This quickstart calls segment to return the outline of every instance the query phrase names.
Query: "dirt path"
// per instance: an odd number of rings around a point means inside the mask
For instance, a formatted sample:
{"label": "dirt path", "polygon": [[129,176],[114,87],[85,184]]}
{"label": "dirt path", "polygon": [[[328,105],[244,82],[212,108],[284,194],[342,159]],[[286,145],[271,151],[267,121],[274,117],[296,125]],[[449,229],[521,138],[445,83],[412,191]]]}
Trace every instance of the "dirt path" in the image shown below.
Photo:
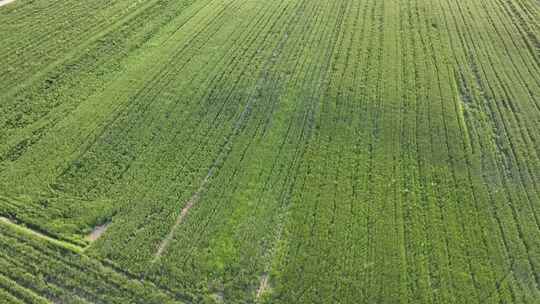
{"label": "dirt path", "polygon": [[157,251],[154,256],[152,263],[156,262],[167,248],[167,247],[172,240],[177,229],[187,215],[189,211],[199,200],[201,194],[217,169],[219,164],[224,162],[227,158],[230,150],[230,146],[233,140],[232,139],[241,127],[246,116],[250,111],[252,100],[251,97],[236,123],[233,132],[228,137],[224,145],[218,154],[218,155],[210,167],[208,172],[197,191],[192,196],[187,202],[185,206],[181,211],[176,220],[175,223],[165,238],[160,244]]}
{"label": "dirt path", "polygon": [[0,7],[6,5],[15,1],[16,0],[0,0]]}
{"label": "dirt path", "polygon": [[210,178],[211,174],[210,172],[205,178],[198,189],[187,202],[185,206],[181,211],[176,220],[173,226],[167,235],[162,241],[159,246],[157,251],[152,261],[152,264],[156,262],[166,249],[173,238],[175,232],[180,224],[181,224],[191,208],[199,201],[200,195],[204,189]]}

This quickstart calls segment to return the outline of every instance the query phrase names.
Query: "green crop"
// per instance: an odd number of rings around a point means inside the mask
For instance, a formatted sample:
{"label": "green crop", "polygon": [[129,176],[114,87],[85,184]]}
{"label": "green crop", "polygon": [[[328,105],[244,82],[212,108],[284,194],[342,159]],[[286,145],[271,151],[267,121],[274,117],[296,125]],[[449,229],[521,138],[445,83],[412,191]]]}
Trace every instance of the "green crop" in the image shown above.
{"label": "green crop", "polygon": [[[43,1],[17,0],[0,8],[0,303],[296,303],[538,303],[540,288],[540,8],[536,0],[356,0],[253,0]],[[104,234],[88,237],[97,226]]]}

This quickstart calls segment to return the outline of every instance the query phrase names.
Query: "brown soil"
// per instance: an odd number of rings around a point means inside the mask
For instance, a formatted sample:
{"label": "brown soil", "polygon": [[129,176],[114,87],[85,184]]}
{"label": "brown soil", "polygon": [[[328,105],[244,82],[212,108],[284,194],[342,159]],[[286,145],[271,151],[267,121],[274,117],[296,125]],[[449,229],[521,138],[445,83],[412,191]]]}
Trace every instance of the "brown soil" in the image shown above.
{"label": "brown soil", "polygon": [[100,225],[95,227],[92,232],[88,235],[87,235],[86,239],[91,242],[93,242],[97,240],[107,229],[110,223],[105,223],[107,224]]}

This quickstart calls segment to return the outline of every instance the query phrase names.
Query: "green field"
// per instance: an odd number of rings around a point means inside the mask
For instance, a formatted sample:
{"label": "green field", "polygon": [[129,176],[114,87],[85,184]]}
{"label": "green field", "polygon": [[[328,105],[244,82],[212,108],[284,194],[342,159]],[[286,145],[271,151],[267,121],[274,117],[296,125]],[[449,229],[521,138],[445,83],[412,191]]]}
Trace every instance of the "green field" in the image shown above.
{"label": "green field", "polygon": [[287,304],[336,303],[456,303],[540,303],[540,1],[534,0],[17,0],[0,7],[0,303],[283,303]]}

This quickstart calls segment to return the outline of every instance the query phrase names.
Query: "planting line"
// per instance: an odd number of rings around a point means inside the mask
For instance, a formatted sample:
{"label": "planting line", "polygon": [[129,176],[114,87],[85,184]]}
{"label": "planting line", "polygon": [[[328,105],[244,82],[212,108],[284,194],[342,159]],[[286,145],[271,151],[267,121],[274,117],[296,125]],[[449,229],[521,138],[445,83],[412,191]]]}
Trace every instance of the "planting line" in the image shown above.
{"label": "planting line", "polygon": [[47,241],[78,254],[82,253],[84,250],[83,248],[77,245],[66,242],[47,235],[43,233],[29,228],[17,223],[10,219],[2,216],[0,216],[0,223],[1,223],[19,232]]}

